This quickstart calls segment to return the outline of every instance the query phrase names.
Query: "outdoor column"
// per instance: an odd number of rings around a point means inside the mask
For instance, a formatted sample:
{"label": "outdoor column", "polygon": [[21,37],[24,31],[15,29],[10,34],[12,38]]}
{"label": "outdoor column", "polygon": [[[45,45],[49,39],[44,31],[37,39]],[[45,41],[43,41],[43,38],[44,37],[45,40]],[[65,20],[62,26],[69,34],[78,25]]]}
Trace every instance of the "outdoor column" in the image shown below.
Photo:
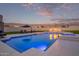
{"label": "outdoor column", "polygon": [[4,16],[0,15],[0,37],[3,36],[4,28],[3,17]]}

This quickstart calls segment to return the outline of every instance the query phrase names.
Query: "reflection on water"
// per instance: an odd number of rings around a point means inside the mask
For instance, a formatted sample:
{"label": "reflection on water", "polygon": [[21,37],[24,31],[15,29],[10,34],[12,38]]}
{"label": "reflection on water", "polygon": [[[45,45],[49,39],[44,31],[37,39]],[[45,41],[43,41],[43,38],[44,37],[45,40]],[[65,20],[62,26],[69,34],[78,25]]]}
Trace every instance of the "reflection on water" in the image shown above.
{"label": "reflection on water", "polygon": [[49,35],[50,40],[52,40],[52,34]]}
{"label": "reflection on water", "polygon": [[[52,39],[58,39],[61,36],[61,34],[59,34],[59,32],[61,32],[62,31],[62,29],[58,27],[57,28],[55,27],[55,28],[51,28],[49,29],[49,32],[51,32],[51,33],[54,32],[54,34],[49,34],[49,38],[51,41]],[[58,34],[57,34],[58,33]]]}
{"label": "reflection on water", "polygon": [[45,51],[47,47],[46,45],[42,45],[38,47],[37,48],[43,51]]}
{"label": "reflection on water", "polygon": [[54,39],[58,39],[61,35],[62,34],[50,34],[49,37],[50,40]]}

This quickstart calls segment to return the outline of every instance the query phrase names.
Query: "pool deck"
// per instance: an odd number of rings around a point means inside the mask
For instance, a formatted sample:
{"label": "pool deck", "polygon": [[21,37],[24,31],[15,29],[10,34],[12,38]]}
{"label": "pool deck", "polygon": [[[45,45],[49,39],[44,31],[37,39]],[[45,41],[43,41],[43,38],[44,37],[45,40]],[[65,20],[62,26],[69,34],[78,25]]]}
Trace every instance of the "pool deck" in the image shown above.
{"label": "pool deck", "polygon": [[[0,41],[0,56],[79,56],[79,36],[75,37],[67,37],[61,36],[63,37],[59,37],[61,38],[59,39],[51,46],[50,46],[48,50],[44,52],[45,51],[42,51],[32,48],[27,51],[23,52],[24,53],[19,53],[19,52],[10,47],[6,44]],[[21,35],[27,35],[25,34],[18,34]],[[11,35],[9,36],[6,36],[9,38]],[[16,35],[12,35],[13,36],[14,36]],[[74,39],[75,39],[75,40],[74,41]],[[5,38],[6,38],[6,37],[5,37]]]}

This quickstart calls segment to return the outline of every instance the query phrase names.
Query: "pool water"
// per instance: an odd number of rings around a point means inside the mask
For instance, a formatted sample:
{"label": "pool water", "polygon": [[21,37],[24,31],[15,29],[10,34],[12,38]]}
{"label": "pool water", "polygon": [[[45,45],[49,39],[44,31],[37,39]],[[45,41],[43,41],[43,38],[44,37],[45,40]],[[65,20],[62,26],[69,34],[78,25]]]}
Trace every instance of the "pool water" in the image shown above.
{"label": "pool water", "polygon": [[28,50],[32,48],[35,48],[39,50],[45,51],[57,40],[53,39],[51,41],[49,37],[50,33],[42,33],[44,34],[31,35],[18,36],[9,38],[10,39],[3,40],[1,41],[5,43],[16,50],[22,53],[23,52]]}

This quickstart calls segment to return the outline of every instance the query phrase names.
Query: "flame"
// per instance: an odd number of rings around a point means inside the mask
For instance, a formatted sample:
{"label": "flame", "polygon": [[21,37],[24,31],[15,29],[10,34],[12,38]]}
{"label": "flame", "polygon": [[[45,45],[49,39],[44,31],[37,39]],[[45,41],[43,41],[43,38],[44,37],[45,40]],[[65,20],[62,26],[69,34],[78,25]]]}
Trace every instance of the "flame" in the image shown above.
{"label": "flame", "polygon": [[51,28],[50,27],[49,32],[61,32],[62,31],[61,28]]}
{"label": "flame", "polygon": [[[58,39],[61,35],[62,34],[50,34],[49,36],[50,40],[54,39]],[[61,32],[62,31],[61,28],[51,28],[50,27],[49,32]]]}
{"label": "flame", "polygon": [[51,28],[50,27],[49,32],[52,32],[53,29]]}

